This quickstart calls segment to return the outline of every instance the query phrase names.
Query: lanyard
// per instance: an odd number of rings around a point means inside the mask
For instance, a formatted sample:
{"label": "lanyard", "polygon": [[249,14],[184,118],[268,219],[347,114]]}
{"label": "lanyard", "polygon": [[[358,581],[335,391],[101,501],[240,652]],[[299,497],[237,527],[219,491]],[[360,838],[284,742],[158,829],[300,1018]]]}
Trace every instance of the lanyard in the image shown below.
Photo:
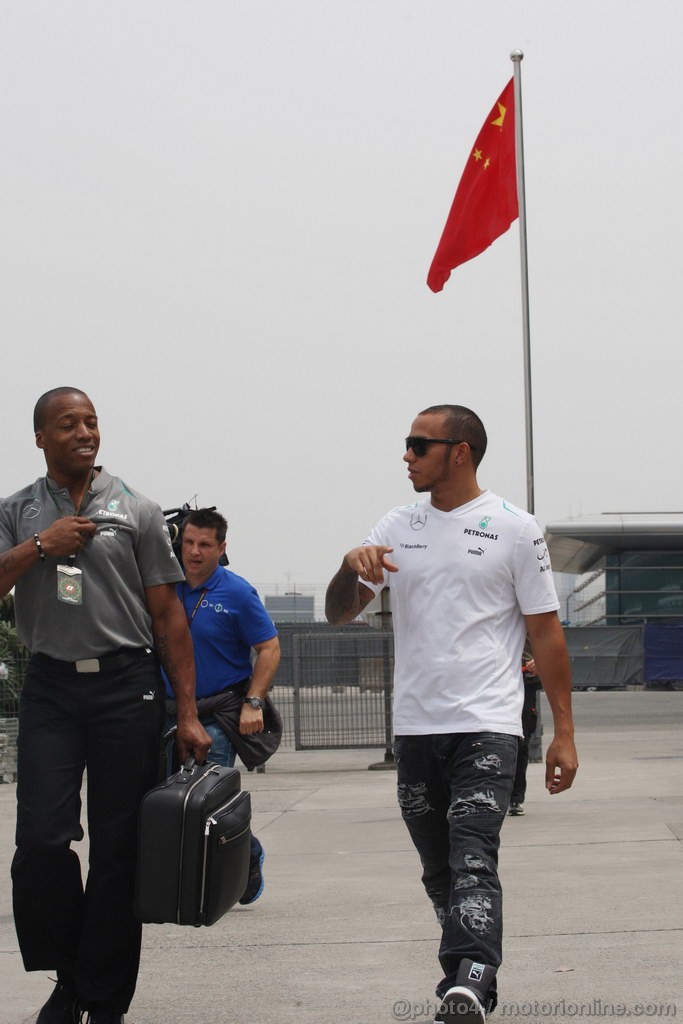
{"label": "lanyard", "polygon": [[189,615],[186,607],[185,609],[188,622],[188,626],[191,630],[192,623],[197,612],[208,591],[208,588],[204,588],[201,592],[193,609]]}

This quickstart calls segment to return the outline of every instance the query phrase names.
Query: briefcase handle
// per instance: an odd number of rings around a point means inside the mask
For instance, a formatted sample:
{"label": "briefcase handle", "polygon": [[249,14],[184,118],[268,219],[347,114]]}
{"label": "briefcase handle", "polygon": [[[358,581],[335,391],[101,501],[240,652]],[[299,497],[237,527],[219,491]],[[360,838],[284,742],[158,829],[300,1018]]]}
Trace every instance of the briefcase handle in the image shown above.
{"label": "briefcase handle", "polygon": [[177,752],[175,746],[175,738],[177,731],[177,725],[172,725],[162,736],[162,757],[165,765],[168,748],[173,745],[173,753],[174,765],[177,769],[173,774],[172,778],[176,783],[185,784],[190,780],[196,767],[198,767],[196,760],[193,755],[190,754],[183,765],[178,765]]}
{"label": "briefcase handle", "polygon": [[191,780],[195,770],[198,766],[194,757],[191,754],[175,775],[174,779],[177,784],[186,784]]}

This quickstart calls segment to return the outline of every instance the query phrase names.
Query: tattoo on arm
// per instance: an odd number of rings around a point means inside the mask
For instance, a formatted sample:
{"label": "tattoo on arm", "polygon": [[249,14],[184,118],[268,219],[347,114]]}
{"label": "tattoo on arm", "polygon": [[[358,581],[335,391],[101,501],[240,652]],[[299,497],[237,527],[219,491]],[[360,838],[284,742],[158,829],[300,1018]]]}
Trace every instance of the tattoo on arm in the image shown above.
{"label": "tattoo on arm", "polygon": [[167,675],[173,689],[175,690],[177,677],[177,665],[172,655],[168,636],[164,634],[157,634],[155,637],[155,645],[158,657]]}
{"label": "tattoo on arm", "polygon": [[373,592],[366,588],[361,588],[356,574],[340,569],[329,584],[326,596],[325,610],[328,621],[332,623],[341,623],[350,621],[358,616],[374,596]]}
{"label": "tattoo on arm", "polygon": [[11,569],[14,561],[13,553],[14,552],[10,551],[0,555],[0,571],[7,571]]}

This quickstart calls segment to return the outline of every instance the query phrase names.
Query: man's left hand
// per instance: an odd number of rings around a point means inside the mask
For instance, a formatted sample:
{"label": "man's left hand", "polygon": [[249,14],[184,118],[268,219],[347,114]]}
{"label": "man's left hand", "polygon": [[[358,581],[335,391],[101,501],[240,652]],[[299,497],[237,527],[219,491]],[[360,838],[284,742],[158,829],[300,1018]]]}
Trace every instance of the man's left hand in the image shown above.
{"label": "man's left hand", "polygon": [[564,738],[556,736],[548,748],[546,756],[546,768],[545,783],[549,794],[554,795],[570,788],[574,780],[578,767],[578,758],[574,740],[570,737]]}
{"label": "man's left hand", "polygon": [[240,718],[240,733],[244,735],[248,735],[264,731],[263,713],[262,710],[254,708],[245,703],[242,708]]}

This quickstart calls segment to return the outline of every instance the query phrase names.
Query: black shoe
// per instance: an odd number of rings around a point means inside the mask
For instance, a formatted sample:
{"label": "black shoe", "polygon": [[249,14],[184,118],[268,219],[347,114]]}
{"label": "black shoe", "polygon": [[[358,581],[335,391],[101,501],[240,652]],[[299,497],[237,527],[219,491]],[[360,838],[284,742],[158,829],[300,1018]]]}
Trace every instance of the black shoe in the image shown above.
{"label": "black shoe", "polygon": [[110,1011],[96,1010],[94,1011],[83,1011],[79,1024],[123,1024],[124,1020],[124,1015]]}
{"label": "black shoe", "polygon": [[238,902],[242,905],[248,905],[254,902],[262,895],[264,887],[263,868],[265,854],[262,848],[260,856],[251,863],[249,873],[247,885],[244,893]]}
{"label": "black shoe", "polygon": [[41,1009],[36,1020],[36,1024],[77,1024],[81,1012],[76,989],[72,982],[58,981],[50,997]]}
{"label": "black shoe", "polygon": [[460,964],[454,985],[445,992],[434,1024],[485,1024],[487,1009],[494,1004],[486,995],[495,981],[496,970],[491,966],[465,959]]}
{"label": "black shoe", "polygon": [[523,802],[511,802],[509,806],[509,811],[508,813],[512,816],[521,816],[525,814],[524,806]]}
{"label": "black shoe", "polygon": [[454,986],[446,992],[436,1018],[434,1024],[481,1024],[485,1024],[486,1016],[484,1007],[474,991],[464,986]]}

